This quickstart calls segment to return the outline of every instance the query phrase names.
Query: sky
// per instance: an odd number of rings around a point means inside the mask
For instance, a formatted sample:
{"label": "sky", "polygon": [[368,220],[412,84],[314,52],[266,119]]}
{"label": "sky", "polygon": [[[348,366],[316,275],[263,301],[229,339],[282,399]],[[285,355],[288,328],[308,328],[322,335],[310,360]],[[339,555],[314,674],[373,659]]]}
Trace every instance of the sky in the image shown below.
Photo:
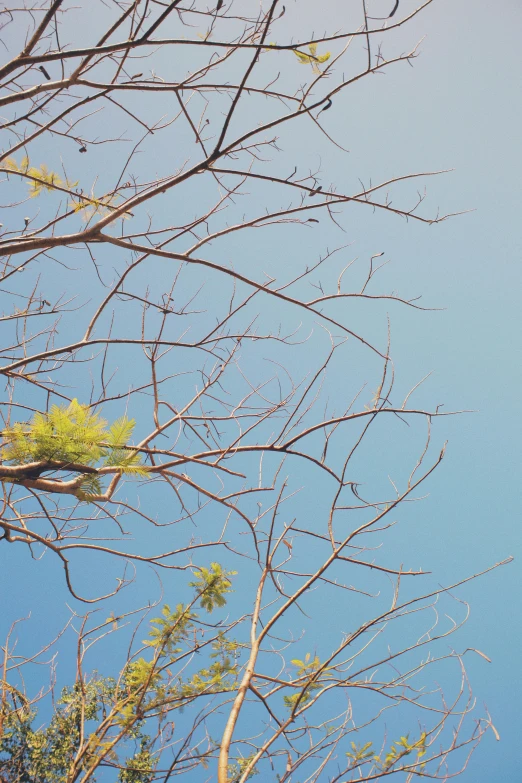
{"label": "sky", "polygon": [[[522,8],[516,2],[478,2],[444,2],[435,4],[415,22],[419,38],[426,33],[415,68],[380,80],[373,95],[359,91],[357,110],[348,120],[354,141],[351,150],[359,169],[393,173],[407,167],[420,170],[455,169],[451,173],[428,182],[429,202],[441,205],[443,210],[475,210],[429,229],[390,221],[379,234],[377,247],[361,236],[371,249],[384,247],[393,259],[392,275],[398,290],[421,292],[427,305],[446,308],[442,312],[415,314],[414,323],[398,314],[392,318],[393,352],[397,366],[413,376],[431,372],[428,392],[450,408],[476,411],[443,423],[449,441],[447,459],[430,484],[430,500],[421,510],[430,533],[427,554],[443,584],[454,573],[470,573],[513,554],[514,563],[466,587],[465,596],[471,605],[471,617],[465,631],[467,641],[492,657],[492,664],[472,660],[470,672],[477,698],[486,703],[502,739],[500,751],[490,737],[462,779],[466,781],[516,780],[520,774],[515,750],[521,726],[518,704],[521,687],[519,664],[522,655],[520,569],[520,434],[519,391],[521,382],[520,294],[522,281],[520,223],[522,159],[519,148],[521,55],[516,35],[522,21]],[[382,146],[383,125],[389,145]]]}
{"label": "sky", "polygon": [[[363,259],[382,251],[389,262],[380,274],[380,285],[408,297],[422,295],[421,305],[433,309],[425,313],[389,305],[378,312],[390,314],[393,356],[400,388],[410,388],[428,373],[432,374],[418,392],[417,404],[444,404],[446,410],[470,411],[436,424],[437,444],[448,440],[447,457],[430,481],[427,501],[405,516],[406,528],[390,545],[390,554],[405,552],[430,571],[439,584],[452,583],[514,555],[514,562],[464,586],[457,595],[471,605],[471,617],[456,644],[477,648],[491,658],[491,664],[476,656],[469,659],[469,673],[478,702],[486,704],[502,740],[499,746],[489,734],[461,779],[465,783],[519,779],[518,740],[522,727],[520,717],[522,634],[520,495],[521,422],[519,397],[522,384],[520,301],[522,286],[520,224],[522,165],[520,149],[522,58],[519,42],[522,8],[515,0],[437,0],[404,31],[405,47],[422,39],[413,69],[404,64],[351,89],[341,108],[324,115],[324,127],[350,150],[344,157],[329,152],[307,125],[291,142],[296,156],[313,170],[321,168],[321,181],[374,182],[412,171],[452,171],[426,180],[428,210],[466,213],[433,226],[404,221],[355,206],[344,224],[355,255]],[[62,579],[49,564],[23,573],[23,590],[11,590],[26,562],[15,552],[0,573],[0,591],[12,593],[11,613],[34,612],[37,632],[53,625],[58,615],[66,617],[65,593],[60,611],[50,609]],[[251,253],[251,265],[262,260],[268,270],[303,253],[317,241],[290,233],[279,243],[260,237]],[[408,453],[419,444],[415,436],[390,429],[374,448],[390,448],[398,472],[403,466],[402,446]],[[330,383],[342,390],[356,383],[351,366],[336,364]],[[320,12],[332,20],[343,14],[344,2],[322,3]],[[372,333],[371,316],[354,306],[354,318]],[[159,135],[158,163],[170,154],[168,143]],[[363,457],[365,467],[383,455]],[[149,574],[143,582],[150,587],[155,581]],[[374,334],[382,334],[380,317]],[[300,0],[316,13],[310,0]],[[275,312],[267,306],[268,319]]]}

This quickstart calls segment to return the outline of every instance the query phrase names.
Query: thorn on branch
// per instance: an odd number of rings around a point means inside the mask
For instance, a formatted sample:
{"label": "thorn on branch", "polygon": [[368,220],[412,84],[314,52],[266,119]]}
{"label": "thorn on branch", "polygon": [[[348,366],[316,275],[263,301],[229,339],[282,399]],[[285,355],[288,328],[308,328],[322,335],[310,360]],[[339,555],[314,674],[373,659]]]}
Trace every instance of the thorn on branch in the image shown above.
{"label": "thorn on branch", "polygon": [[328,99],[328,100],[325,106],[319,111],[317,117],[321,113],[328,110],[332,107],[333,103],[331,99]]}

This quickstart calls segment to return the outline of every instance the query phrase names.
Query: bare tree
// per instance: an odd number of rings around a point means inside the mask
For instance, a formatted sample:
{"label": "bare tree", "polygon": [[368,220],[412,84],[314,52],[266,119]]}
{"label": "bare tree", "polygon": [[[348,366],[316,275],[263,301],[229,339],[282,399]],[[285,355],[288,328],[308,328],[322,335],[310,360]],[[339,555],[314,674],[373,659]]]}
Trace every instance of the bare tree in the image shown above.
{"label": "bare tree", "polygon": [[[328,130],[327,112],[342,111],[351,85],[382,71],[414,63],[417,45],[404,52],[396,34],[433,1],[389,4],[370,0],[348,3],[333,32],[314,35],[322,13],[310,4],[254,3],[128,2],[72,4],[58,0],[6,8],[0,15],[7,58],[0,70],[4,141],[1,163],[4,218],[0,240],[3,298],[3,432],[1,541],[27,547],[34,560],[47,553],[61,561],[70,594],[88,604],[112,597],[134,578],[140,563],[164,572],[193,573],[192,597],[152,622],[144,649],[133,634],[116,680],[85,673],[93,645],[122,630],[122,615],[103,622],[90,612],[70,625],[78,633],[77,680],[57,706],[47,733],[38,735],[47,767],[36,768],[33,750],[23,745],[32,717],[31,699],[16,678],[21,668],[41,658],[12,656],[11,635],[5,647],[2,710],[6,780],[92,780],[97,772],[124,781],[166,780],[201,769],[201,778],[244,781],[257,772],[280,781],[367,781],[393,774],[447,779],[466,767],[470,753],[491,724],[490,717],[467,720],[474,706],[460,652],[430,652],[465,622],[466,607],[456,602],[460,619],[438,623],[437,601],[456,601],[449,586],[413,593],[403,584],[425,573],[375,554],[376,539],[390,534],[397,508],[418,499],[418,490],[443,458],[444,448],[431,446],[432,420],[449,413],[414,406],[415,388],[396,393],[388,325],[378,343],[351,324],[349,305],[358,299],[375,308],[380,300],[422,310],[419,300],[375,290],[379,253],[362,270],[341,239],[345,214],[364,208],[431,225],[449,217],[426,213],[416,182],[438,172],[412,173],[350,192],[303,166],[292,144],[305,125],[339,157],[347,150]],[[424,444],[401,485],[394,483],[383,496],[381,476],[366,475],[359,457],[380,427],[403,427],[405,422],[426,424]],[[114,589],[78,589],[74,573],[74,557],[87,554],[104,574],[116,563]],[[362,358],[375,378],[370,395],[361,375],[345,389],[332,388],[328,369]],[[424,688],[430,669],[449,659],[457,664],[458,679],[449,678],[450,694]],[[198,602],[207,612],[221,608],[236,578],[245,580],[227,616],[208,624],[194,611]],[[302,617],[316,591],[321,590],[322,617],[301,636]],[[311,498],[320,493],[320,519],[310,519],[296,494],[303,483]],[[324,624],[334,624],[338,641],[325,654],[320,643]],[[399,713],[402,735],[387,735],[389,709]],[[259,269],[258,237],[272,257]],[[62,721],[70,741],[66,747],[55,738]],[[399,638],[387,636],[395,625],[408,627]],[[126,742],[140,746],[129,758]]]}

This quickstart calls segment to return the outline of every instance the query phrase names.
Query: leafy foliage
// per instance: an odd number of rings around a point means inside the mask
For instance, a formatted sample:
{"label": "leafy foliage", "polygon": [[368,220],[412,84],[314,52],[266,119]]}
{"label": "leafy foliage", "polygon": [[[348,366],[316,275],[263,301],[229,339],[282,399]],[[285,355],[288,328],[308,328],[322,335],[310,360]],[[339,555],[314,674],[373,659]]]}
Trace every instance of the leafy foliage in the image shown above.
{"label": "leafy foliage", "polygon": [[227,653],[227,645],[223,644],[221,638],[212,644],[213,651],[210,656],[215,661],[207,668],[203,668],[193,675],[183,688],[183,696],[192,696],[196,694],[207,693],[224,692],[232,690],[235,686],[237,677],[237,658],[239,645],[235,644],[234,655],[232,659]]}
{"label": "leafy foliage", "polygon": [[40,168],[30,166],[29,158],[25,156],[18,165],[12,157],[5,160],[3,164],[8,170],[22,174],[29,178],[30,197],[33,198],[38,196],[45,192],[51,192],[57,187],[70,190],[77,186],[79,182],[71,182],[67,179],[63,180],[56,172],[50,171],[46,164],[41,164]]}
{"label": "leafy foliage", "polygon": [[[89,780],[95,780],[91,773],[102,765],[119,767],[118,783],[152,783],[158,758],[154,751],[154,741],[144,730],[154,717],[162,728],[168,714],[202,695],[229,692],[237,688],[238,658],[241,645],[219,632],[211,643],[210,664],[190,674],[185,674],[186,655],[197,651],[198,616],[189,607],[179,603],[174,610],[165,604],[160,616],[152,619],[144,649],[152,653],[151,659],[136,655],[128,660],[117,679],[101,676],[96,672],[62,691],[47,726],[34,728],[37,713],[17,689],[4,683],[4,696],[0,703],[0,780],[4,783],[64,783],[91,769]],[[224,594],[231,592],[230,573],[214,562],[209,569],[199,568],[197,581],[190,584],[195,590],[193,605],[209,592],[212,604],[205,603],[205,610],[210,611],[225,604]],[[114,428],[114,440],[119,443],[129,435],[129,427],[119,422],[119,436]],[[250,760],[241,758],[234,767],[237,771],[234,781]],[[115,619],[112,615],[104,623],[114,628]],[[181,667],[176,675],[172,671],[179,659]]]}
{"label": "leafy foliage", "polygon": [[[2,433],[5,444],[1,452],[2,460],[8,463],[20,465],[36,462],[59,463],[58,468],[75,470],[75,466],[96,467],[110,467],[118,469],[123,473],[133,475],[145,475],[146,471],[137,452],[126,445],[133,432],[135,422],[123,417],[114,422],[111,426],[88,406],[82,405],[74,398],[68,406],[52,406],[47,414],[37,412],[29,423],[18,423]],[[88,473],[83,479],[82,490],[86,496],[102,491],[98,474]]]}
{"label": "leafy foliage", "polygon": [[317,47],[316,42],[309,45],[309,54],[304,53],[297,50],[293,50],[300,63],[304,65],[311,65],[314,73],[318,74],[322,73],[318,65],[326,62],[330,59],[331,53],[327,52],[322,55],[316,55]]}
{"label": "leafy foliage", "polygon": [[208,612],[212,612],[215,608],[224,606],[226,602],[225,595],[231,591],[231,586],[230,577],[238,573],[234,571],[225,571],[218,563],[212,562],[210,569],[203,568],[199,568],[197,572],[196,580],[188,584],[201,592],[200,605]]}
{"label": "leafy foliage", "polygon": [[297,706],[302,707],[312,698],[314,693],[322,688],[326,679],[330,676],[327,670],[322,670],[318,676],[318,673],[322,665],[317,655],[312,659],[311,654],[307,653],[304,660],[294,659],[291,662],[297,669],[296,675],[298,691],[292,695],[283,697],[285,706],[293,711]]}
{"label": "leafy foliage", "polygon": [[[252,760],[253,754],[246,757],[240,757],[234,762],[228,765],[228,771],[229,783],[235,783],[240,780],[242,775]],[[247,776],[247,780],[259,774],[258,770],[254,766]]]}
{"label": "leafy foliage", "polygon": [[142,738],[140,748],[132,758],[128,760],[125,769],[121,770],[118,780],[122,783],[150,783],[155,777],[154,772],[155,760],[148,747],[147,738]]}
{"label": "leafy foliage", "polygon": [[351,744],[352,751],[346,752],[346,756],[352,760],[354,764],[359,764],[370,759],[374,756],[373,743],[370,741],[361,746],[352,741]]}
{"label": "leafy foliage", "polygon": [[[412,753],[416,751],[416,761],[419,762],[426,753],[426,742],[427,734],[423,732],[418,741],[411,743],[409,740],[409,735],[403,736],[393,744],[383,760],[379,757],[375,757],[375,761],[379,764],[384,771],[389,770],[396,763]],[[421,769],[424,767],[421,764]]]}
{"label": "leafy foliage", "polygon": [[374,753],[372,741],[360,746],[353,742],[351,744],[352,751],[346,752],[346,756],[352,760],[353,766],[360,766],[361,764],[371,762],[378,771],[387,772],[391,771],[394,766],[413,753],[417,754],[414,762],[410,762],[410,764],[419,764],[419,770],[422,771],[425,766],[421,761],[426,754],[427,744],[427,735],[424,731],[416,742],[410,742],[409,735],[403,736],[391,746],[389,750],[384,756]]}
{"label": "leafy foliage", "polygon": [[104,703],[114,697],[115,684],[112,679],[102,679],[95,676],[81,688],[77,685],[64,689],[49,724],[46,728],[32,729],[36,713],[32,710],[23,707],[16,709],[16,703],[3,705],[4,716],[3,733],[0,739],[0,770],[3,783],[65,783],[79,744],[82,720],[89,721],[96,720]]}
{"label": "leafy foliage", "polygon": [[182,651],[178,644],[187,638],[188,634],[193,626],[193,620],[198,617],[182,604],[178,604],[173,612],[169,605],[165,604],[162,610],[162,616],[154,618],[151,622],[151,629],[149,633],[150,639],[144,640],[144,644],[160,649],[162,653],[169,654],[174,654]]}
{"label": "leafy foliage", "polygon": [[[7,158],[2,165],[9,171],[20,174],[29,180],[30,197],[35,198],[46,192],[51,192],[59,188],[66,191],[72,191],[79,185],[78,181],[71,181],[67,178],[63,179],[59,174],[50,170],[46,164],[42,164],[38,167],[31,166],[28,156],[24,156],[19,164],[12,158]],[[95,215],[103,216],[116,208],[119,198],[114,194],[101,197],[96,197],[92,191],[88,197],[81,192],[73,194],[73,199],[69,205],[73,212],[81,212],[83,219],[87,222]],[[126,219],[130,217],[129,213],[124,213],[121,218]]]}
{"label": "leafy foliage", "polygon": [[[71,202],[69,206],[73,209],[74,212],[81,213],[84,221],[87,222],[96,215],[103,216],[109,213],[116,208],[119,200],[117,196],[113,195],[109,195],[102,197],[97,197],[91,192],[90,196],[79,195],[76,199]],[[120,217],[123,219],[129,219],[131,215],[126,212]]]}

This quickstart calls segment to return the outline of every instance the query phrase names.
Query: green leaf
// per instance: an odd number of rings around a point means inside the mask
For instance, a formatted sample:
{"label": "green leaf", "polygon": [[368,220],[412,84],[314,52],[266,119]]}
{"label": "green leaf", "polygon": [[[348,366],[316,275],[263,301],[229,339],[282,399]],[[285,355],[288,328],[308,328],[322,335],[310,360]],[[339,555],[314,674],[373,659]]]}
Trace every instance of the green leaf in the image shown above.
{"label": "green leaf", "polygon": [[[131,476],[146,476],[149,472],[142,464],[140,455],[127,445],[135,425],[134,421],[122,416],[107,429],[107,422],[89,406],[81,404],[74,398],[68,406],[53,405],[47,413],[36,412],[31,421],[24,423],[18,422],[2,433],[5,443],[0,456],[5,462],[20,465],[31,462],[63,462],[61,469],[67,471],[70,464],[72,471],[83,472],[76,466],[93,467],[107,466],[121,469],[121,473]],[[85,477],[80,488],[78,497],[85,500],[91,495],[102,494],[101,479],[93,474]],[[56,471],[56,465],[50,465],[49,469]]]}
{"label": "green leaf", "polygon": [[118,448],[126,445],[132,435],[135,425],[135,421],[126,417],[121,417],[114,422],[109,429],[106,436],[106,440],[109,445],[114,448]]}
{"label": "green leaf", "polygon": [[225,594],[232,592],[230,577],[238,573],[234,571],[225,571],[219,564],[214,562],[209,569],[202,567],[196,570],[196,580],[189,583],[189,586],[194,587],[200,596],[200,604],[207,612],[211,612],[217,607],[223,607],[226,603]]}
{"label": "green leaf", "polygon": [[318,67],[318,64],[324,63],[330,59],[332,53],[328,52],[322,55],[316,55],[317,46],[316,42],[309,45],[309,54],[294,49],[293,51],[299,62],[304,65],[311,65],[314,73],[318,74],[322,73]]}
{"label": "green leaf", "polygon": [[173,654],[180,651],[179,644],[187,639],[187,637],[194,624],[193,622],[198,616],[182,604],[178,604],[173,612],[169,606],[165,604],[162,611],[162,617],[158,617],[151,620],[151,629],[149,632],[149,639],[143,641],[148,646],[157,648],[160,655]]}

